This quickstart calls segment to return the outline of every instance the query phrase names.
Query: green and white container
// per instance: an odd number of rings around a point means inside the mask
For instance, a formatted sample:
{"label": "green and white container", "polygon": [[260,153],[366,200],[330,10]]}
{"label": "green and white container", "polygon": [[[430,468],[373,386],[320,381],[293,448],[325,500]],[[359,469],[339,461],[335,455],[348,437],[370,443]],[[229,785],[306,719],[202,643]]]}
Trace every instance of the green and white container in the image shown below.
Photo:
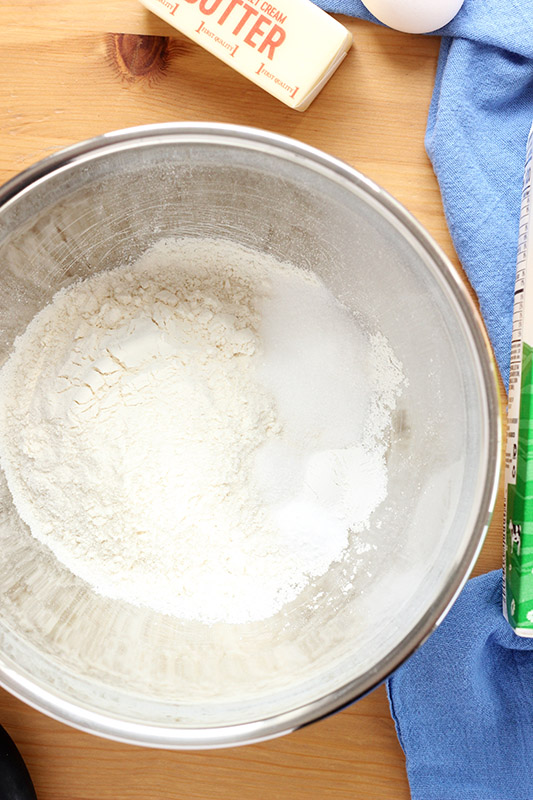
{"label": "green and white container", "polygon": [[532,196],[533,126],[528,139],[521,210],[518,245],[508,403],[508,424],[505,463],[504,567],[503,611],[518,636],[533,637],[533,201]]}

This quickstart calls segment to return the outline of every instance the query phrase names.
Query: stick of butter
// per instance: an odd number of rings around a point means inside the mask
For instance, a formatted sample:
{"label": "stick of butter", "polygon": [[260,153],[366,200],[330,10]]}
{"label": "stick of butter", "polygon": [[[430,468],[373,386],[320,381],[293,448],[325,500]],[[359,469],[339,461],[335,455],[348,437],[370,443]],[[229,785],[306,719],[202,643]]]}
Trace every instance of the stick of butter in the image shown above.
{"label": "stick of butter", "polygon": [[178,0],[139,0],[144,6],[262,88],[292,108],[302,111],[306,109],[326,83],[344,58],[352,43],[352,35],[345,27],[308,0]]}

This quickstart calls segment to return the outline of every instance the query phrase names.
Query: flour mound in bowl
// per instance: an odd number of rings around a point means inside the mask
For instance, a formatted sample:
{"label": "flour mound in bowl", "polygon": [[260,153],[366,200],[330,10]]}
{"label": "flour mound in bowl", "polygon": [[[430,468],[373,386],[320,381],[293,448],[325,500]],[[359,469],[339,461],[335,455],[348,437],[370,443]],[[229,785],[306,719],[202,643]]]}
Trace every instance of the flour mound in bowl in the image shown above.
{"label": "flour mound in bowl", "polygon": [[59,291],[16,341],[12,354],[0,372],[0,457],[17,510],[35,537],[46,545],[64,565],[102,594],[194,621],[239,623],[271,617],[353,546],[387,493],[386,447],[391,414],[403,382],[402,370],[383,336],[369,334],[315,275],[224,239],[162,239],[133,264],[98,273]]}

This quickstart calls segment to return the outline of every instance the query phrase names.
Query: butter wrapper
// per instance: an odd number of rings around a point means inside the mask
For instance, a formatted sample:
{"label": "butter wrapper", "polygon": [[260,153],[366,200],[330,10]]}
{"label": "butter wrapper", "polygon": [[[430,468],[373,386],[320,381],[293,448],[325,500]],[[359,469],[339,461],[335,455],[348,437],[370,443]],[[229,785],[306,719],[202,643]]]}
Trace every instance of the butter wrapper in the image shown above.
{"label": "butter wrapper", "polygon": [[345,27],[308,0],[178,0],[139,0],[144,6],[253,82],[292,108],[302,111],[306,109],[330,78],[346,55],[352,43],[352,35]]}

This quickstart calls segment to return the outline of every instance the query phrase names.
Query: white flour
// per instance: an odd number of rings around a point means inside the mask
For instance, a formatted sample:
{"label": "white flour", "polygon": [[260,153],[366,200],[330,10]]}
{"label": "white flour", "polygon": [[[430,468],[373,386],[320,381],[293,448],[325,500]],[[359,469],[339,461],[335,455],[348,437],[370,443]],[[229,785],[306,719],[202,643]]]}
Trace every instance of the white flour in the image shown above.
{"label": "white flour", "polygon": [[386,495],[385,434],[403,376],[384,339],[365,336],[354,320],[315,277],[268,257],[222,240],[162,240],[134,265],[104,272],[59,292],[16,341],[13,354],[0,372],[0,455],[15,503],[34,536],[46,544],[64,564],[102,594],[189,619],[236,622],[267,618],[299,594],[312,577],[324,574],[332,562],[342,557],[352,535],[367,526],[371,513]]}

